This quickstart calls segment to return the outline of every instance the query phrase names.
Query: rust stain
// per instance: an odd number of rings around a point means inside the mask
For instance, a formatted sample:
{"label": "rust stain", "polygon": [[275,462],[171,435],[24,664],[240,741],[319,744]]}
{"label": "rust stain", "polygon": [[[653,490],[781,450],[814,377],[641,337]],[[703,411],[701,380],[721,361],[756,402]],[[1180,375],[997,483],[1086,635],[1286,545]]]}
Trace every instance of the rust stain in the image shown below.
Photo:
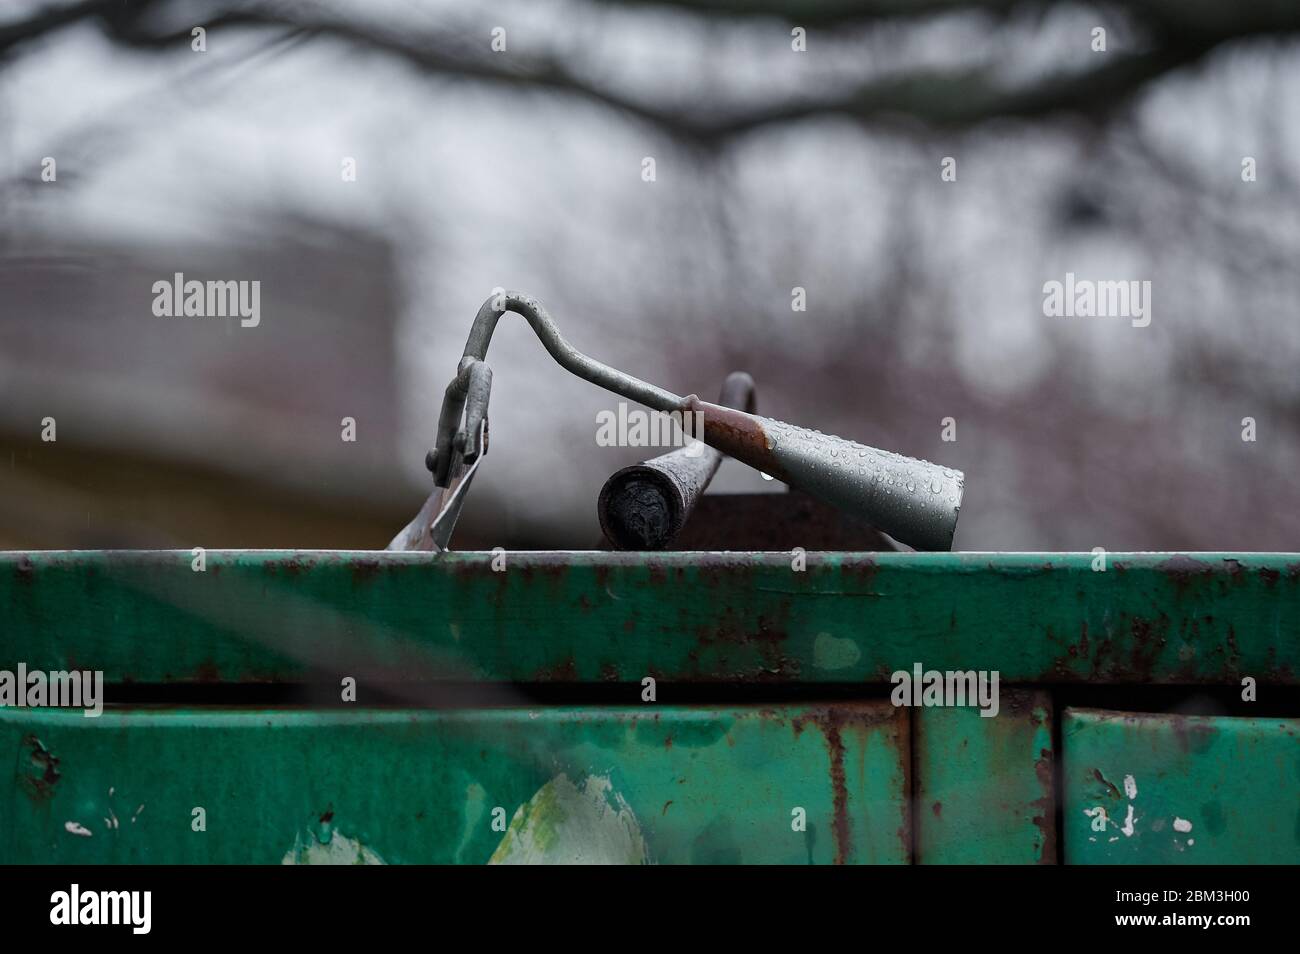
{"label": "rust stain", "polygon": [[683,401],[683,410],[700,414],[708,444],[778,479],[786,480],[787,476],[772,453],[767,433],[758,420],[745,413],[700,400],[696,395],[688,395]]}
{"label": "rust stain", "polygon": [[[542,579],[553,585],[557,586],[564,583],[569,575],[570,567],[561,561],[549,559],[538,559],[530,558],[528,562],[524,562],[518,567],[518,572],[526,582],[531,583],[538,579]],[[493,570],[490,564],[484,564],[484,570],[496,576],[503,576],[500,572]]]}
{"label": "rust stain", "polygon": [[[1161,613],[1156,621],[1136,616],[1131,618],[1130,629],[1133,638],[1127,671],[1145,681],[1150,681],[1152,674],[1158,666],[1159,658],[1167,643],[1167,636],[1172,622],[1167,615]],[[1125,671],[1121,665],[1119,672]]]}
{"label": "rust stain", "polygon": [[[474,561],[456,562],[448,565],[449,571],[460,581],[495,580],[500,586],[511,574],[493,570],[491,560],[481,561]],[[525,578],[529,578],[531,571],[530,567],[525,565],[518,567],[518,574]],[[393,563],[388,566],[395,567],[399,564]]]}
{"label": "rust stain", "polygon": [[1229,624],[1226,643],[1230,651],[1232,660],[1240,659],[1241,653],[1236,640],[1235,627]]}
{"label": "rust stain", "polygon": [[1179,554],[1157,564],[1156,569],[1166,575],[1174,582],[1179,597],[1183,597],[1194,579],[1209,577],[1213,572],[1213,568],[1199,560],[1183,554]]}
{"label": "rust stain", "polygon": [[1181,750],[1185,753],[1203,752],[1218,733],[1213,724],[1180,714],[1172,715],[1153,715],[1149,717],[1153,720],[1163,720],[1168,722]]}
{"label": "rust stain", "polygon": [[900,765],[902,777],[902,791],[904,795],[901,822],[896,832],[903,854],[909,864],[916,863],[916,841],[913,829],[912,810],[917,789],[914,774],[914,740],[916,713],[912,710],[907,710],[906,717],[897,719],[894,723],[896,729],[895,740],[900,756]]}
{"label": "rust stain", "polygon": [[[354,583],[365,583],[374,579],[380,572],[384,565],[378,559],[355,559],[348,562]],[[391,566],[396,564],[388,564]]]}
{"label": "rust stain", "polygon": [[312,562],[301,557],[296,556],[282,561],[270,563],[266,565],[274,572],[276,567],[282,568],[287,575],[292,576],[298,576],[306,570],[311,568]]}
{"label": "rust stain", "polygon": [[21,776],[24,787],[28,794],[38,801],[48,801],[53,797],[55,788],[62,775],[59,765],[60,759],[47,749],[45,745],[34,735],[27,735],[22,742],[31,749],[30,758],[31,764],[40,771],[39,775],[25,773]]}
{"label": "rust stain", "polygon": [[[800,662],[786,650],[791,600],[789,596],[779,600],[770,614],[752,616],[741,596],[755,588],[754,567],[700,567],[699,577],[711,586],[716,576],[719,585],[735,592],[738,601],[729,602],[725,594],[719,594],[720,611],[715,611],[708,623],[696,623],[698,616],[691,607],[679,607],[676,624],[670,628],[673,632],[689,631],[694,635],[696,661],[702,656],[712,666],[733,669],[739,677],[755,682],[780,680],[799,676]],[[732,656],[732,648],[746,651]]]}
{"label": "rust stain", "polygon": [[851,833],[851,822],[848,812],[848,797],[845,774],[843,741],[837,721],[832,716],[823,727],[831,760],[831,778],[834,806],[834,817],[832,828],[836,846],[835,864],[844,864],[852,850]]}
{"label": "rust stain", "polygon": [[[825,740],[829,756],[833,809],[831,829],[835,847],[834,864],[845,864],[852,858],[854,851],[845,765],[844,729],[849,727],[864,728],[891,721],[895,714],[874,708],[859,708],[846,703],[808,710],[797,715],[790,721],[797,737],[809,722],[817,727]],[[905,810],[903,827],[899,830],[905,845],[910,847],[910,831]],[[910,781],[907,777],[909,759],[903,758],[905,792],[910,790]]]}
{"label": "rust stain", "polygon": [[1093,776],[1103,785],[1112,797],[1117,799],[1121,797],[1120,789],[1103,776],[1098,768],[1093,768]]}
{"label": "rust stain", "polygon": [[1042,849],[1038,864],[1056,864],[1055,802],[1054,788],[1053,754],[1050,749],[1040,749],[1040,756],[1035,762],[1035,772],[1042,796],[1031,804],[1035,813],[1032,817],[1032,823],[1039,828],[1042,838]]}
{"label": "rust stain", "polygon": [[578,682],[579,680],[575,657],[572,654],[558,662],[541,667],[535,672],[534,677],[537,681],[546,682]]}
{"label": "rust stain", "polygon": [[791,722],[797,738],[809,722],[816,725],[825,739],[829,755],[833,805],[832,832],[835,844],[834,864],[843,865],[851,849],[851,823],[848,813],[848,797],[844,763],[844,748],[840,728],[842,718],[837,712],[835,707],[817,710],[810,710],[795,717]]}
{"label": "rust stain", "polygon": [[[841,577],[851,577],[864,588],[861,592],[874,593],[874,580],[880,568],[878,563],[874,556],[865,556],[843,561],[840,565],[840,571]],[[956,629],[955,611],[950,617],[950,628]]]}

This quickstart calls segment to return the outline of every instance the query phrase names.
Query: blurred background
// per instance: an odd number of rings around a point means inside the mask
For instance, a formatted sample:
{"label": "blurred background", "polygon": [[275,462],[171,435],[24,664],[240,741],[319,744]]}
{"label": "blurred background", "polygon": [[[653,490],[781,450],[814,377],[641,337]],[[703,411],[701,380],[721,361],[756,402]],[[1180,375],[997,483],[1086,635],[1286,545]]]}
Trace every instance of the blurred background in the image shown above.
{"label": "blurred background", "polygon": [[[730,369],[754,374],[761,413],[965,470],[967,486],[956,548],[1300,550],[1300,4],[1268,1],[1126,0],[1096,5],[995,0],[596,0],[460,3],[367,0],[288,3],[7,0],[0,8],[0,548],[207,547],[383,548],[432,489],[423,459],[475,310],[498,285],[539,296],[576,347],[673,391],[712,398]],[[507,316],[493,341],[492,446],[468,499],[455,547],[589,548],[600,538],[594,504],[604,477],[647,453],[596,445],[596,414],[618,400],[561,370],[518,316]],[[261,281],[260,322],[155,316],[153,284],[180,271],[186,279]],[[1045,317],[1043,285],[1066,276],[1152,282],[1151,320]],[[713,486],[718,492],[781,489],[729,460]],[[956,160],[956,181],[941,178],[945,156]]]}

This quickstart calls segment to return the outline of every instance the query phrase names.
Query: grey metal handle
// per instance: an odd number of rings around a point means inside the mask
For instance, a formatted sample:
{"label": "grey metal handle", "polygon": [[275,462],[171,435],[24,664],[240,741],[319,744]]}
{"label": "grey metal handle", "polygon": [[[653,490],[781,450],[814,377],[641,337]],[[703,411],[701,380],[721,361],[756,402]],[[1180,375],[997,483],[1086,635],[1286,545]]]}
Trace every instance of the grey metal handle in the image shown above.
{"label": "grey metal handle", "polygon": [[557,363],[581,378],[658,411],[701,414],[704,442],[754,467],[822,499],[917,549],[950,550],[964,489],[964,474],[955,470],[753,414],[702,401],[695,395],[679,396],[602,363],[577,350],[563,338],[543,306],[531,296],[509,291],[489,298],[477,312],[457,374],[445,393],[436,446],[426,460],[439,486],[446,486],[454,453],[471,462],[475,452],[465,433],[475,433],[487,414],[491,376],[483,362],[499,316],[509,310],[523,315]]}

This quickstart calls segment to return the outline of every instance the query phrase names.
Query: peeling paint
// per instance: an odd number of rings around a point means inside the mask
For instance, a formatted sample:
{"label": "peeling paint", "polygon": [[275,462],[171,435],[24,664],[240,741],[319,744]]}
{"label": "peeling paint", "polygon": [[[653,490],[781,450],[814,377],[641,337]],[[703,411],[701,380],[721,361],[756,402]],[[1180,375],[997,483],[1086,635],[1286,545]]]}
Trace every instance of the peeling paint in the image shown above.
{"label": "peeling paint", "polygon": [[[614,707],[520,707],[441,711],[400,708],[330,713],[263,710],[205,713],[132,709],[98,722],[73,714],[0,712],[0,739],[11,754],[11,793],[0,813],[0,854],[17,863],[48,861],[56,850],[84,860],[140,860],[218,864],[288,863],[486,863],[498,848],[516,811],[562,771],[577,792],[608,786],[609,812],[591,807],[569,823],[623,814],[638,861],[660,863],[828,863],[837,855],[836,809],[853,821],[842,855],[849,861],[906,861],[908,812],[907,721],[884,699],[802,705]],[[310,778],[295,770],[266,781],[272,796],[224,801],[219,838],[191,834],[192,781],[202,775],[206,753],[227,745],[261,764],[298,765],[302,752],[314,753]],[[23,743],[33,728],[61,759],[64,775],[51,802],[31,799],[20,777],[45,774],[48,764],[31,765],[32,745]],[[797,803],[807,807],[807,830],[795,833],[781,815]],[[837,723],[842,740],[830,751],[819,727]],[[769,818],[753,810],[761,802],[786,808]],[[67,830],[63,820],[75,820],[99,841]],[[755,825],[771,825],[774,838],[750,838]],[[410,769],[419,785],[387,784]],[[210,834],[215,820],[209,803],[206,822]]]}
{"label": "peeling paint", "polygon": [[28,735],[22,743],[30,748],[30,763],[35,772],[26,773],[20,776],[29,794],[39,801],[47,801],[52,798],[56,787],[62,776],[59,766],[60,760],[35,735]]}
{"label": "peeling paint", "polygon": [[501,842],[489,860],[489,864],[650,864],[649,852],[637,818],[622,796],[614,790],[609,776],[588,775],[578,787],[562,772],[549,781],[525,804],[518,808]]}
{"label": "peeling paint", "polygon": [[[1062,717],[1062,736],[1066,741],[1064,810],[1075,820],[1065,839],[1066,864],[1159,864],[1195,861],[1215,865],[1250,864],[1295,864],[1300,855],[1300,813],[1296,812],[1297,740],[1300,735],[1300,720],[1271,717],[1189,715],[1071,708]],[[1100,832],[1086,830],[1081,812],[1092,814],[1095,805],[1104,805],[1115,823],[1113,828],[1092,820]],[[1103,779],[1112,778],[1120,789],[1113,793]],[[1119,842],[1108,842],[1109,835],[1120,835]]]}
{"label": "peeling paint", "polygon": [[474,834],[488,809],[487,798],[487,790],[478,782],[470,782],[465,789],[464,802],[464,820],[462,836],[455,851],[454,863],[459,864],[465,863],[465,854],[471,843]]}
{"label": "peeling paint", "polygon": [[1093,769],[1093,775],[1106,789],[1113,797],[1118,798],[1120,794],[1119,789],[1111,782],[1104,777],[1099,769]]}
{"label": "peeling paint", "polygon": [[281,865],[381,865],[386,863],[376,852],[356,839],[332,830],[328,841],[323,842],[314,834],[303,835],[300,831],[295,837],[295,843],[285,854],[281,861]]}
{"label": "peeling paint", "polygon": [[1121,830],[1126,837],[1131,837],[1134,833],[1134,805],[1127,805],[1127,811],[1125,820]]}

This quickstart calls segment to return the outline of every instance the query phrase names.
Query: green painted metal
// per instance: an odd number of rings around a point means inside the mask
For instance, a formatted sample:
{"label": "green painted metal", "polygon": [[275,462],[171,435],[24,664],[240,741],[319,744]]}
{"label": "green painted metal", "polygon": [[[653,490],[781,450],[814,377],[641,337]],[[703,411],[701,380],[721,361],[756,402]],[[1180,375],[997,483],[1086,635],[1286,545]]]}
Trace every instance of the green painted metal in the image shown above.
{"label": "green painted metal", "polygon": [[509,553],[499,573],[490,554],[211,551],[204,572],[194,572],[189,551],[168,552],[53,552],[0,554],[0,661],[23,660],[34,668],[90,667],[104,670],[110,682],[303,680],[320,670],[389,679],[595,682],[605,680],[638,681],[647,674],[678,681],[880,682],[918,661],[933,669],[999,669],[1005,683],[1226,683],[1248,673],[1262,683],[1300,684],[1300,557],[1294,554],[1110,554],[1101,573],[1092,554],[808,554],[806,571],[786,553]]}
{"label": "green painted metal", "polygon": [[[884,701],[820,706],[721,709],[670,707],[505,709],[449,712],[376,710],[323,712],[198,709],[109,711],[96,720],[62,709],[0,709],[0,750],[15,771],[0,802],[0,859],[7,863],[464,862],[548,860],[787,863],[906,863],[910,850],[907,717]],[[205,831],[194,831],[197,806],[204,809]],[[806,830],[798,830],[796,808],[806,811]]]}
{"label": "green painted metal", "polygon": [[1054,766],[1051,698],[1044,692],[1004,690],[999,714],[983,718],[977,708],[927,708],[915,712],[916,860],[922,864],[1006,864],[1055,863],[1056,857]]}
{"label": "green painted metal", "polygon": [[1067,864],[1300,864],[1300,720],[1139,714],[1066,709],[1063,718],[1064,853]]}
{"label": "green painted metal", "polygon": [[[0,738],[17,766],[8,798],[0,797],[0,861],[161,862],[634,860],[660,862],[907,862],[914,847],[921,863],[1053,862],[1058,842],[1067,862],[1300,861],[1300,755],[1296,720],[1187,718],[1068,711],[1061,753],[1053,753],[1053,700],[1086,683],[1237,685],[1243,675],[1290,692],[1300,681],[1300,558],[1293,554],[1108,554],[1103,571],[1093,554],[901,554],[783,553],[399,553],[208,551],[201,573],[191,552],[0,553],[0,669],[102,669],[110,703],[125,684],[308,682],[337,686],[341,675],[356,677],[361,703],[380,681],[410,709],[155,709],[112,706],[97,720],[76,712],[0,708]],[[803,685],[806,699],[824,683],[881,684],[919,663],[927,669],[999,671],[1002,711],[986,720],[976,708],[896,710],[886,700],[761,707],[557,705],[529,710],[519,683],[633,683],[654,675],[667,702],[676,683]],[[1057,838],[1053,757],[1061,757],[1065,824]],[[479,708],[438,711],[442,690]],[[193,807],[205,807],[207,831],[191,831]],[[793,830],[793,809],[806,811],[806,831]],[[1107,812],[1103,833],[1091,828],[1098,806]]]}

